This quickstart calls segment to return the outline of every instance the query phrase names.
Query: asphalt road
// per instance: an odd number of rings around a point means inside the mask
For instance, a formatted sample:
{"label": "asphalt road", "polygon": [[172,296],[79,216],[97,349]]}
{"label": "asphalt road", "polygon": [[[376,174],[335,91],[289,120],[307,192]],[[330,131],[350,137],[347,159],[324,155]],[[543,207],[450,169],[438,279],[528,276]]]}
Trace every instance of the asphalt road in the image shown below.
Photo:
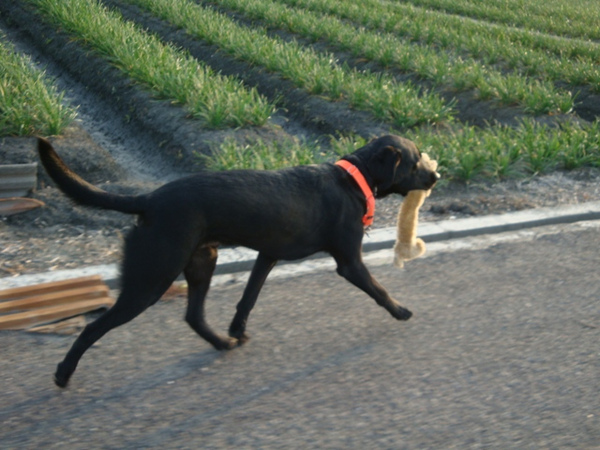
{"label": "asphalt road", "polygon": [[[600,448],[600,224],[591,223],[546,227],[524,232],[430,245],[428,257],[407,263],[405,271],[398,271],[387,261],[369,258],[373,274],[416,315],[407,323],[397,322],[367,297],[327,268],[291,277],[273,277],[267,283],[249,322],[250,343],[229,353],[218,353],[196,337],[183,321],[184,299],[164,300],[131,323],[108,334],[84,356],[66,391],[57,389],[50,380],[55,367],[75,337],[6,332],[1,335],[0,392],[0,448],[352,448],[369,449],[528,448]],[[211,290],[208,308],[209,320],[215,327],[225,331],[243,287],[242,282],[224,282]]]}

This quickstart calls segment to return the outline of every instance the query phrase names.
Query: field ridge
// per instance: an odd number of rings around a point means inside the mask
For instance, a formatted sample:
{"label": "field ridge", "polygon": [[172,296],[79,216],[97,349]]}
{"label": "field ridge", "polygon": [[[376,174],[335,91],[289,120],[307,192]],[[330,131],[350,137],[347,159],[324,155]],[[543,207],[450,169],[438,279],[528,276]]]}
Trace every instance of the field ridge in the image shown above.
{"label": "field ridge", "polygon": [[219,51],[219,47],[193,38],[179,28],[153,15],[134,4],[117,0],[105,0],[106,4],[116,8],[128,19],[133,20],[175,45],[185,49],[197,58],[203,60],[218,72],[229,75],[236,75],[246,84],[254,87],[264,96],[278,103],[285,111],[285,115],[300,122],[307,130],[309,134],[315,133],[319,134],[334,135],[337,131],[341,134],[356,134],[367,137],[390,131],[390,126],[380,122],[370,113],[353,109],[343,100],[332,102],[320,96],[315,96],[293,85],[290,81],[256,66]]}
{"label": "field ridge", "polygon": [[[593,10],[595,0],[584,2],[580,2],[580,6],[571,1],[567,8],[562,0],[553,1],[521,2],[529,9],[512,8],[519,4],[513,1],[493,2],[488,1],[475,3],[466,0],[407,0],[407,2],[417,7],[432,9],[438,11],[499,23],[506,25],[539,31],[543,31],[561,36],[594,40],[600,40],[600,12]],[[561,23],[555,20],[556,16],[564,18],[564,22]],[[494,6],[495,3],[502,6]]]}
{"label": "field ridge", "polygon": [[[471,57],[462,56],[461,51],[446,46],[443,51],[435,46],[406,41],[393,34],[347,24],[336,16],[325,13],[318,14],[311,9],[291,8],[276,1],[234,0],[222,0],[217,7],[221,11],[234,11],[253,23],[259,23],[270,29],[282,29],[312,43],[326,42],[331,48],[349,52],[357,59],[367,59],[380,65],[380,72],[400,71],[433,85],[438,89],[444,89],[456,92],[474,90],[480,99],[495,99],[506,105],[519,104],[527,113],[538,114],[567,112],[574,106],[570,92],[556,87],[549,81],[513,70],[508,71],[482,63]],[[556,67],[548,62],[547,66]]]}

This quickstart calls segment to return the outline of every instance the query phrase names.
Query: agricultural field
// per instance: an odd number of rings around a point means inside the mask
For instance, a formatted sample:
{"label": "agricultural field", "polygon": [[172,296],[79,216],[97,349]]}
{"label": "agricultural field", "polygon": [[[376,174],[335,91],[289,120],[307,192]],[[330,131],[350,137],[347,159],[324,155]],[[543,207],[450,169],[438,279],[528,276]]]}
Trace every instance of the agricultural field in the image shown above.
{"label": "agricultural field", "polygon": [[[209,1],[181,0],[3,0],[0,4],[0,159],[13,163],[35,160],[31,135],[51,135],[61,153],[75,169],[92,182],[120,191],[144,190],[196,169],[269,168],[329,161],[360,146],[373,137],[390,132],[407,136],[439,161],[443,182],[431,200],[431,213],[448,215],[484,213],[596,198],[600,154],[600,6],[597,1],[519,0],[362,0],[231,0]],[[127,229],[131,219],[75,209],[48,188],[35,194],[53,208],[6,220],[5,227],[60,227],[68,241],[75,233],[70,227]],[[380,227],[393,224],[400,199],[386,202],[378,209]],[[72,209],[66,219],[50,209]]]}

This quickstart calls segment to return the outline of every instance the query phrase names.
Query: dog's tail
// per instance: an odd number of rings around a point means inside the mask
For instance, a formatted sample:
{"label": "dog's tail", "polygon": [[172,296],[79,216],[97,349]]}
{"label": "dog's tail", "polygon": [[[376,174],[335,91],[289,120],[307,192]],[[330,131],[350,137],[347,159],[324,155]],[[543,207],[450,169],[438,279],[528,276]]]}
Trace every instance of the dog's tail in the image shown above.
{"label": "dog's tail", "polygon": [[38,138],[38,150],[40,158],[45,169],[52,179],[63,192],[77,203],[83,205],[118,211],[131,214],[141,214],[145,211],[143,197],[137,196],[111,194],[96,187],[84,180],[65,165],[52,146],[48,141],[42,138]]}

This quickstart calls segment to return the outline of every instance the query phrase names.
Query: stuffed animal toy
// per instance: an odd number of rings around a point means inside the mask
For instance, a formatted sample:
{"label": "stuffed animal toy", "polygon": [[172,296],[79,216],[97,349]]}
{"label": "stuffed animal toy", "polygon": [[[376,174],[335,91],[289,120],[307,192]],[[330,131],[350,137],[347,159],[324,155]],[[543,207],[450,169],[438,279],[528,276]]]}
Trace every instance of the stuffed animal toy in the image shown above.
{"label": "stuffed animal toy", "polygon": [[[421,238],[417,238],[417,227],[420,207],[422,206],[425,200],[430,194],[432,190],[413,190],[407,194],[399,210],[397,224],[397,239],[394,248],[394,265],[399,268],[403,268],[404,262],[422,256],[426,250],[425,242]],[[427,154],[423,152],[422,159],[425,164],[429,164],[432,170],[437,170],[437,161],[431,160]]]}

